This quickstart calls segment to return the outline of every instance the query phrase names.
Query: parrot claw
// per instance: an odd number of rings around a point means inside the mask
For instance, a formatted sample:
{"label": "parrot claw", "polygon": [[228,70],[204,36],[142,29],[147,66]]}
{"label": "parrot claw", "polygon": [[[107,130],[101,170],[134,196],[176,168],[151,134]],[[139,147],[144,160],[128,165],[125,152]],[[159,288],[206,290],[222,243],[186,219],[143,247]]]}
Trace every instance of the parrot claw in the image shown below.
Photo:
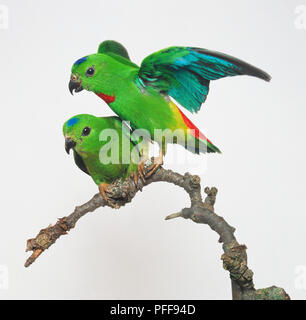
{"label": "parrot claw", "polygon": [[163,158],[159,156],[160,157],[153,157],[152,165],[150,165],[148,169],[148,173],[146,174],[145,178],[148,178],[152,176],[163,164]]}
{"label": "parrot claw", "polygon": [[138,187],[138,174],[135,172],[133,172],[130,177],[132,180],[136,188]]}
{"label": "parrot claw", "polygon": [[145,168],[145,161],[141,161],[138,165],[138,176],[139,176],[143,183],[145,183],[145,175],[146,177]]}
{"label": "parrot claw", "polygon": [[105,201],[106,201],[109,206],[113,208],[119,208],[119,206],[111,201],[109,197],[106,194],[107,190],[108,192],[108,187],[111,185],[106,183],[102,183],[99,185],[99,189],[100,193]]}

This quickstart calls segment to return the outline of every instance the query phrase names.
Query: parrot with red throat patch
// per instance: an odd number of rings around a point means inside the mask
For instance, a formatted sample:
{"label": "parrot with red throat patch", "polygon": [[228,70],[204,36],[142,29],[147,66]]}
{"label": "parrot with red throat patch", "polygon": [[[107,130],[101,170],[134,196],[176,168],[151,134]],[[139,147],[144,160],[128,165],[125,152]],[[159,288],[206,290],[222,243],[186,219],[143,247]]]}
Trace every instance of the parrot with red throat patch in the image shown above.
{"label": "parrot with red throat patch", "polygon": [[[114,112],[123,120],[128,121],[132,129],[145,129],[151,139],[157,142],[160,148],[159,156],[154,161],[150,168],[148,176],[154,173],[163,163],[163,157],[166,152],[167,143],[177,143],[194,153],[220,153],[220,151],[187,117],[170,98],[171,97],[190,112],[198,112],[208,96],[210,81],[226,77],[240,75],[248,75],[268,81],[272,78],[265,72],[239,59],[222,53],[194,47],[181,47],[175,46],[164,49],[147,56],[142,62],[140,67],[131,61],[126,49],[119,43],[108,39],[99,45],[98,52],[78,59],[72,66],[69,88],[70,92],[79,92],[84,89],[92,92],[105,101]],[[174,131],[179,133],[171,140],[159,135],[154,134],[156,129]],[[145,154],[143,161],[139,164],[138,169],[140,175],[144,175],[144,166],[146,159]]]}

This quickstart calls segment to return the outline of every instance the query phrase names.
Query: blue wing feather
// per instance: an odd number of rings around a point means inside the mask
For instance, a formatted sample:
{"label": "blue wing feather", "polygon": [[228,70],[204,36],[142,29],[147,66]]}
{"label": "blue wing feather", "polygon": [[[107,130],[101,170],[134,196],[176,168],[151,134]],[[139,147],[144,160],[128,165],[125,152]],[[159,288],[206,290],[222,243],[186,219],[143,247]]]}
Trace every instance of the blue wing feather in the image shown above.
{"label": "blue wing feather", "polygon": [[181,70],[173,73],[174,77],[177,82],[177,84],[171,87],[167,93],[183,106],[189,110],[189,111],[194,112],[198,111],[202,103],[204,103],[206,99],[209,89],[209,81],[205,79],[201,79],[195,74],[187,70]]}

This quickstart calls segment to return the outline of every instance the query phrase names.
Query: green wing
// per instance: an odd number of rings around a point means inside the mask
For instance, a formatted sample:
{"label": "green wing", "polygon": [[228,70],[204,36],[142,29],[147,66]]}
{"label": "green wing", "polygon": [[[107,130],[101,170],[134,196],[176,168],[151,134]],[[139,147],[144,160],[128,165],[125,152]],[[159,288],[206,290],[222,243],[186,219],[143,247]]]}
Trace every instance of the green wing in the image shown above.
{"label": "green wing", "polygon": [[267,73],[243,61],[228,55],[221,53],[199,48],[187,47],[170,47],[149,55],[143,60],[139,72],[139,81],[142,86],[150,86],[161,92],[169,95],[191,112],[197,112],[205,101],[209,91],[209,84],[210,80],[214,80],[229,76],[242,75],[248,75],[260,78],[269,82],[270,77]]}
{"label": "green wing", "polygon": [[124,46],[117,42],[112,40],[106,40],[100,44],[98,49],[98,53],[113,54],[115,54],[125,58],[126,59],[130,60],[128,53]]}

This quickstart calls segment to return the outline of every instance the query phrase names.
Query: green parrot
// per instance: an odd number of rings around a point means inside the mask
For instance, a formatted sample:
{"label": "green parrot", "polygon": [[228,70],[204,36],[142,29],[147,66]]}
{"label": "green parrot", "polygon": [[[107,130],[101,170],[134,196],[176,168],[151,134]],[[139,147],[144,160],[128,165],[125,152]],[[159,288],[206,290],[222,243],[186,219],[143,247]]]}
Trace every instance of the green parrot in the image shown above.
{"label": "green parrot", "polygon": [[106,194],[106,190],[109,185],[119,178],[125,179],[132,178],[136,184],[138,180],[137,171],[137,163],[139,156],[139,150],[137,144],[132,141],[130,137],[130,129],[122,122],[120,118],[114,116],[110,117],[97,117],[87,114],[81,114],[73,117],[66,121],[63,126],[63,132],[65,139],[65,147],[67,154],[73,148],[74,160],[77,166],[84,172],[91,176],[94,181],[98,186],[101,194],[105,200],[109,202],[109,199]]}
{"label": "green parrot", "polygon": [[[72,66],[69,88],[70,92],[79,92],[84,89],[92,92],[105,101],[114,112],[123,120],[128,121],[132,130],[141,129],[145,130],[150,138],[158,143],[160,148],[159,156],[155,158],[148,175],[152,174],[163,162],[163,157],[166,152],[167,143],[177,143],[194,153],[221,152],[183,113],[170,98],[171,97],[181,105],[191,112],[197,112],[205,101],[208,94],[210,81],[229,76],[246,75],[257,77],[266,81],[270,81],[270,76],[265,72],[241,60],[225,54],[195,47],[170,47],[159,51],[150,55],[143,60],[140,67],[131,61],[125,48],[117,42],[109,40],[101,43],[98,49],[98,53],[92,54],[79,59]],[[139,173],[144,175],[145,154],[138,167]],[[156,134],[155,130],[165,132],[169,134]],[[171,132],[176,132],[175,137],[171,136]]]}

